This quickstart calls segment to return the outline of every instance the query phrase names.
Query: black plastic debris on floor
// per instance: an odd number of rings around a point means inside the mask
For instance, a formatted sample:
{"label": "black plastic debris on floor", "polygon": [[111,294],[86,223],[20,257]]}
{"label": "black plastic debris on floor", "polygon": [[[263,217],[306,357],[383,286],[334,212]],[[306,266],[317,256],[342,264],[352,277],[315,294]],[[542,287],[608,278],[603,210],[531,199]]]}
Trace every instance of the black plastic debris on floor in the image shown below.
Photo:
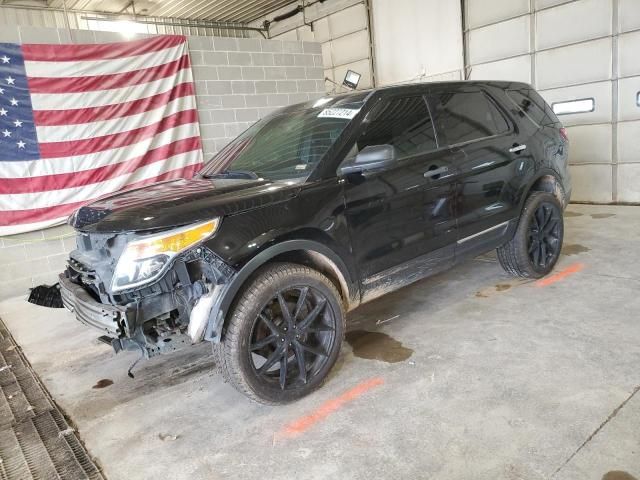
{"label": "black plastic debris on floor", "polygon": [[77,480],[86,479],[97,480],[104,478],[82,445],[76,433],[66,421],[51,399],[24,356],[0,319],[0,478],[4,480],[22,479],[62,479]]}
{"label": "black plastic debris on floor", "polygon": [[48,285],[42,285],[32,288],[27,301],[34,304],[51,308],[64,308],[61,296],[59,283],[50,286]]}

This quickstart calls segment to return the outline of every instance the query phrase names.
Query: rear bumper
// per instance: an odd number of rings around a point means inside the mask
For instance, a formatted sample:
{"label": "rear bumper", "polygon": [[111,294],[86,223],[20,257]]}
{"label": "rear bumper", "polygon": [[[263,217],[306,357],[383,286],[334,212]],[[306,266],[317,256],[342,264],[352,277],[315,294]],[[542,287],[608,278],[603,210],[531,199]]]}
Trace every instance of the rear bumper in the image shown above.
{"label": "rear bumper", "polygon": [[127,322],[127,311],[126,307],[109,305],[100,303],[93,299],[83,287],[71,282],[64,273],[59,275],[59,282],[62,301],[65,307],[76,315],[77,320],[84,324],[99,330],[111,337],[120,337]]}

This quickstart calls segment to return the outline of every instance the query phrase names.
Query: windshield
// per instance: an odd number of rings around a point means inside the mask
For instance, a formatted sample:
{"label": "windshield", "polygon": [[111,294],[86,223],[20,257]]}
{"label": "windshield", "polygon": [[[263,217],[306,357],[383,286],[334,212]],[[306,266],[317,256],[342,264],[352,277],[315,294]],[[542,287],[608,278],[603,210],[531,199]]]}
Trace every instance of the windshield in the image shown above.
{"label": "windshield", "polygon": [[362,101],[336,102],[331,99],[321,99],[314,104],[318,107],[294,111],[285,110],[259,121],[234,140],[216,155],[200,174],[206,178],[262,178],[272,180],[293,179],[303,181],[308,177],[363,105]]}

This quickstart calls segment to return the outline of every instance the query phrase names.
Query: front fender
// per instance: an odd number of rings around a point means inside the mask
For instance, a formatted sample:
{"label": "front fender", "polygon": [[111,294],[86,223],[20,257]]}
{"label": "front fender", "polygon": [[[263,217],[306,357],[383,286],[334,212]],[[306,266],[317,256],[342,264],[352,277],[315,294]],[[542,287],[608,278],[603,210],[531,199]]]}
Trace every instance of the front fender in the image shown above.
{"label": "front fender", "polygon": [[233,301],[243,285],[256,270],[277,256],[288,252],[303,251],[312,255],[319,255],[325,262],[329,261],[329,266],[339,280],[341,289],[350,310],[360,303],[360,292],[358,282],[340,256],[327,246],[312,240],[302,239],[287,240],[267,248],[259,253],[245,264],[220,290],[213,305],[204,334],[204,340],[219,342],[221,338],[224,322]]}

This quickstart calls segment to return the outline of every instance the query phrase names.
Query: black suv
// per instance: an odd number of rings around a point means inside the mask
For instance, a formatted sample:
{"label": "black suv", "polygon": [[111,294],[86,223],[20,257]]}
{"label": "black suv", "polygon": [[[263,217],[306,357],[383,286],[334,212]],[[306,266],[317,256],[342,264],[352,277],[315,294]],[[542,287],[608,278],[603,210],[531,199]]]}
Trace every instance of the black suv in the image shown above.
{"label": "black suv", "polygon": [[346,312],[381,295],[448,268],[465,259],[496,249],[501,265],[512,275],[534,278],[546,275],[557,261],[563,241],[563,210],[570,197],[566,132],[548,105],[528,84],[502,82],[461,82],[406,85],[356,92],[283,108],[258,122],[220,151],[194,179],[170,181],[113,195],[78,209],[69,220],[78,232],[77,245],[60,280],[63,302],[81,322],[100,329],[115,350],[139,350],[146,358],[205,340],[213,342],[217,364],[226,380],[249,397],[262,403],[284,403],[308,394],[321,384],[336,360],[344,337]]}

